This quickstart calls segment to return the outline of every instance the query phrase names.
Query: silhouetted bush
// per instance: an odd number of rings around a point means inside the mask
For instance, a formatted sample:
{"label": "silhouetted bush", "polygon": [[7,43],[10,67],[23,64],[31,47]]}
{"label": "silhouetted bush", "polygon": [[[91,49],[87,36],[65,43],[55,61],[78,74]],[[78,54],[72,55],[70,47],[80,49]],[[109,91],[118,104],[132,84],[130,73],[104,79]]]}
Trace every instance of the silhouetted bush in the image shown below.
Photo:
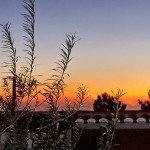
{"label": "silhouetted bush", "polygon": [[[104,93],[102,94],[100,95],[102,96],[98,95],[97,100],[95,100],[93,105],[94,109],[94,111],[114,111],[115,109],[114,105],[115,107],[115,98],[114,97],[109,95],[110,94]],[[120,100],[119,103],[120,110],[125,110],[126,108],[126,104],[123,104]]]}
{"label": "silhouetted bush", "polygon": [[150,101],[147,100],[143,101],[142,101],[138,99],[138,102],[141,106],[141,110],[149,110],[150,112]]}

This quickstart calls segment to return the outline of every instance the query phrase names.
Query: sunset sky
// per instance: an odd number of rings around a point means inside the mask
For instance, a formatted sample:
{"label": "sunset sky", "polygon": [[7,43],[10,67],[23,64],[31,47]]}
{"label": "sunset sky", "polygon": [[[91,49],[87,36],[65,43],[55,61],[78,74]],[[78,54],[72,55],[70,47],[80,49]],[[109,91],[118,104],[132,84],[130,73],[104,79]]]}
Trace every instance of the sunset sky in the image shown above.
{"label": "sunset sky", "polygon": [[[39,79],[43,81],[52,75],[51,69],[56,67],[55,63],[59,58],[60,48],[65,39],[65,34],[72,32],[72,33],[77,32],[77,36],[82,39],[75,45],[72,54],[73,60],[69,65],[67,71],[70,75],[70,77],[66,77],[66,82],[68,85],[66,92],[71,99],[75,96],[76,88],[82,83],[88,86],[90,97],[87,101],[88,107],[92,108],[93,99],[96,99],[97,95],[106,92],[111,93],[111,90],[116,91],[117,87],[123,89],[127,94],[121,99],[128,104],[128,109],[137,109],[137,99],[149,99],[147,94],[150,86],[150,0],[36,0],[36,54],[38,54],[36,61],[37,66],[34,73],[44,75]],[[0,0],[0,23],[5,23],[9,21],[11,25],[12,32],[19,55],[23,58],[24,56],[23,50],[24,46],[22,26],[23,18],[21,15],[25,11],[22,7],[22,0]],[[1,56],[0,63],[5,59],[1,51]],[[0,71],[1,72],[0,77],[3,77],[3,67]],[[0,37],[0,41],[2,41],[1,35]]]}

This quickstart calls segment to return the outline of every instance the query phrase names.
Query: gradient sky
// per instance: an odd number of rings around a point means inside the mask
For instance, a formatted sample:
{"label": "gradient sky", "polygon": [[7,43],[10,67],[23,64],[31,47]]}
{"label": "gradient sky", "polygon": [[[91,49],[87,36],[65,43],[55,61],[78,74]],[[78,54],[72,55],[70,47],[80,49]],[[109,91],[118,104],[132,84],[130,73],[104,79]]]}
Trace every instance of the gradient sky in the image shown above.
{"label": "gradient sky", "polygon": [[[68,68],[67,72],[71,75],[66,80],[68,87],[67,92],[69,96],[74,94],[78,85],[83,83],[87,85],[89,89],[91,97],[88,101],[92,108],[93,99],[96,99],[97,95],[106,92],[110,93],[111,90],[116,91],[117,88],[125,89],[123,90],[128,93],[121,99],[126,103],[131,105],[127,106],[130,110],[132,104],[136,109],[137,99],[148,99],[147,93],[150,85],[150,0],[36,0],[36,48],[38,56],[35,64],[40,64],[36,67],[35,74],[41,74],[44,76],[40,79],[43,80],[49,77],[51,73],[51,69],[55,67],[55,62],[60,58],[59,55],[61,44],[64,42],[66,33],[77,32],[78,37],[82,39],[75,45],[72,54],[73,59]],[[22,7],[22,0],[0,0],[0,23],[12,22],[12,31],[15,41],[16,46],[18,49],[18,55],[24,57],[22,51],[24,47],[22,37],[23,33],[21,27],[23,19],[21,15],[24,11]],[[4,58],[1,52],[1,61],[2,63]],[[2,77],[3,68],[1,68],[1,73],[0,77]]]}

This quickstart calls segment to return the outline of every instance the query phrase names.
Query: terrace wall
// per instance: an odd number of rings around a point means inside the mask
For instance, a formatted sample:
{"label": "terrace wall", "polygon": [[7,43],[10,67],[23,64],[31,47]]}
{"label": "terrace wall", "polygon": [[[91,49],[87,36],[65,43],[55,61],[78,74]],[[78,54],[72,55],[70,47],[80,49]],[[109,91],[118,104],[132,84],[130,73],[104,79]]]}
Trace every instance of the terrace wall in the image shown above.
{"label": "terrace wall", "polygon": [[[122,111],[124,112],[119,112],[119,121],[115,134],[114,144],[119,144],[119,145],[112,148],[112,150],[150,150],[150,112],[148,111]],[[79,123],[83,129],[83,134],[79,143],[79,145],[80,149],[85,150],[95,150],[97,149],[97,145],[99,138],[101,135],[101,131],[99,130],[100,126],[106,122],[110,119],[111,119],[110,112],[99,112],[81,111],[83,112],[78,112],[78,113],[75,118],[75,121],[80,121],[80,123]]]}

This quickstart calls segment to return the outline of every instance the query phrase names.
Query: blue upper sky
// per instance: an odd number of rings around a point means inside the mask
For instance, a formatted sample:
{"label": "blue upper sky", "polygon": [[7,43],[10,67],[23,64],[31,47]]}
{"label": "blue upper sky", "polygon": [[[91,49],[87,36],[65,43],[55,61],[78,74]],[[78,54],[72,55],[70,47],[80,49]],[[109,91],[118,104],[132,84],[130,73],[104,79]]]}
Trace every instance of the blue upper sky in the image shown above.
{"label": "blue upper sky", "polygon": [[[144,90],[147,89],[150,84],[150,0],[36,0],[36,28],[37,54],[41,54],[37,57],[37,61],[47,76],[47,70],[43,69],[45,65],[53,68],[54,64],[58,57],[59,49],[64,40],[66,33],[76,32],[81,41],[78,42],[72,55],[74,59],[69,70],[72,78],[68,81],[84,82],[90,85],[91,84],[97,88],[97,92],[102,92],[103,90],[107,90],[118,87],[125,88],[129,93],[133,92],[128,96],[134,98],[136,94],[136,91],[143,91],[140,95],[145,95]],[[12,23],[12,32],[16,41],[16,45],[21,49],[23,49],[22,27],[21,27],[23,19],[21,15],[24,11],[22,7],[22,0],[0,0],[0,23],[4,23],[8,21]],[[18,53],[23,54],[20,50]]]}

